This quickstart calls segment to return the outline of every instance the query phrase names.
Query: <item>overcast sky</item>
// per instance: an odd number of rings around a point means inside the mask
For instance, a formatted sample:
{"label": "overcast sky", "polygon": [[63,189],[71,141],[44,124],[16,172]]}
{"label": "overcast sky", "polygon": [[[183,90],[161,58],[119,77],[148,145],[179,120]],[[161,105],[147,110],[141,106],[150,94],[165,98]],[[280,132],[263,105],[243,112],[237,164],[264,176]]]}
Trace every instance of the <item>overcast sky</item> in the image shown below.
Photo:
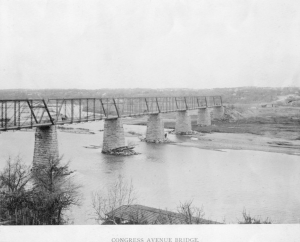
{"label": "overcast sky", "polygon": [[84,88],[88,89],[99,88],[203,88],[249,86],[300,86],[300,0],[125,0],[22,0],[18,1],[0,0],[0,88]]}

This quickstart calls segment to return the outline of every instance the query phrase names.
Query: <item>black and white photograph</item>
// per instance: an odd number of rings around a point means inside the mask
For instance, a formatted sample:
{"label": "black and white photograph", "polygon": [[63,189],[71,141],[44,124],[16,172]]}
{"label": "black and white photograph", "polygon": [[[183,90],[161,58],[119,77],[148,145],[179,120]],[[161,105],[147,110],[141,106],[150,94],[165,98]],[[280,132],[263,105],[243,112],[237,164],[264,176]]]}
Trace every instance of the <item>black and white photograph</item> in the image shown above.
{"label": "black and white photograph", "polygon": [[67,241],[162,242],[234,241],[231,233],[241,233],[238,241],[288,241],[300,237],[300,124],[300,1],[294,0],[73,0],[0,0],[0,242],[23,241]]}

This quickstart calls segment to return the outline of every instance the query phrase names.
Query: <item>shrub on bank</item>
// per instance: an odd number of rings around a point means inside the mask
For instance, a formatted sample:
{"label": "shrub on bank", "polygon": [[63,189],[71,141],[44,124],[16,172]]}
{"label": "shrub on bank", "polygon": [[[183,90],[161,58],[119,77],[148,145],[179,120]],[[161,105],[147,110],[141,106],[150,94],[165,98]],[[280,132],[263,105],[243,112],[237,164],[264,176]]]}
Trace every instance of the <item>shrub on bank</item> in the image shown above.
{"label": "shrub on bank", "polygon": [[72,171],[69,171],[68,164],[64,165],[60,163],[60,159],[49,157],[48,162],[44,164],[37,165],[31,169],[22,163],[22,160],[18,157],[13,161],[9,158],[6,166],[0,174],[0,224],[15,225],[59,225],[67,223],[67,219],[64,215],[64,211],[68,210],[71,205],[79,205],[79,187],[72,182]]}

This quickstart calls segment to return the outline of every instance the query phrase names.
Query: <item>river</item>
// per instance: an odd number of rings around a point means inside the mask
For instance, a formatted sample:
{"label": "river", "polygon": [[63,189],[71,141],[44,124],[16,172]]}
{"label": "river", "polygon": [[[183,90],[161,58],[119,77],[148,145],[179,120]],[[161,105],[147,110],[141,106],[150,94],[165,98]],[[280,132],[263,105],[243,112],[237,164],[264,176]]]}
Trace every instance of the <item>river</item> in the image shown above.
{"label": "river", "polygon": [[[225,219],[225,223],[236,223],[242,219],[242,212],[244,208],[254,216],[269,217],[273,223],[300,223],[300,195],[299,191],[300,183],[300,169],[299,156],[265,152],[238,150],[226,150],[218,151],[201,149],[193,147],[184,147],[171,144],[151,144],[142,142],[136,137],[126,137],[127,142],[137,144],[135,150],[141,153],[140,155],[126,157],[105,155],[101,153],[101,149],[88,149],[83,146],[95,145],[102,146],[103,132],[98,131],[103,127],[103,121],[90,123],[74,125],[70,127],[88,128],[96,134],[75,134],[58,131],[59,151],[64,157],[64,161],[70,160],[70,168],[76,171],[76,182],[82,185],[81,191],[83,198],[82,205],[78,207],[73,207],[69,215],[74,224],[94,224],[91,200],[93,192],[104,190],[116,181],[119,175],[123,176],[126,181],[132,181],[137,194],[137,203],[147,206],[171,210],[175,211],[180,202],[193,201],[194,206],[203,207],[205,218],[221,222]],[[16,131],[18,132],[1,132],[0,137],[0,169],[4,168],[6,157],[20,155],[26,164],[31,164],[33,155],[34,143],[34,132]],[[143,133],[147,130],[144,126],[124,125],[125,130]],[[189,138],[169,135],[170,140],[188,142]]]}

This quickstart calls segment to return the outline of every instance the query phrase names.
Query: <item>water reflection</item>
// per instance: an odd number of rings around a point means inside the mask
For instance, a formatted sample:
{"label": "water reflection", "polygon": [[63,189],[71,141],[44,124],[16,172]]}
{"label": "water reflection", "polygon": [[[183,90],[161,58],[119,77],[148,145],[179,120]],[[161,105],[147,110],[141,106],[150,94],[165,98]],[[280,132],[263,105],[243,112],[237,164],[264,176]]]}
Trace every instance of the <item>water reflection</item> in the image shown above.
{"label": "water reflection", "polygon": [[102,154],[101,156],[101,160],[104,161],[100,164],[104,172],[109,174],[116,171],[120,171],[123,170],[125,159],[126,161],[126,157],[120,156],[116,156],[106,155]]}

